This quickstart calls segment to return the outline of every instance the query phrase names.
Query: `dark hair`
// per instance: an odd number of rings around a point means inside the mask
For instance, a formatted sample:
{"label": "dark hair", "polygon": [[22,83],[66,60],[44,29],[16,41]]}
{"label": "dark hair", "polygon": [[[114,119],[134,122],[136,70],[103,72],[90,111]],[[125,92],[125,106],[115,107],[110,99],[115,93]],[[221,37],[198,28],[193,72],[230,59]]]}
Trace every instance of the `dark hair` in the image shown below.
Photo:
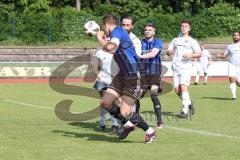
{"label": "dark hair", "polygon": [[105,15],[103,18],[103,24],[107,24],[106,23],[113,25],[117,25],[118,24],[118,20],[116,16],[112,14],[107,14],[109,15]]}
{"label": "dark hair", "polygon": [[189,24],[189,26],[191,26],[191,22],[188,20],[183,20],[183,22],[182,20],[180,24],[187,23],[185,24]]}
{"label": "dark hair", "polygon": [[155,25],[151,22],[148,22],[144,27],[144,28],[147,27],[151,27],[155,29],[156,29]]}
{"label": "dark hair", "polygon": [[240,36],[240,31],[234,31],[232,34],[233,37],[235,33],[239,33]]}
{"label": "dark hair", "polygon": [[135,18],[132,16],[127,14],[123,16],[122,15],[121,21],[121,23],[123,19],[130,19],[132,22],[132,26],[135,22]]}

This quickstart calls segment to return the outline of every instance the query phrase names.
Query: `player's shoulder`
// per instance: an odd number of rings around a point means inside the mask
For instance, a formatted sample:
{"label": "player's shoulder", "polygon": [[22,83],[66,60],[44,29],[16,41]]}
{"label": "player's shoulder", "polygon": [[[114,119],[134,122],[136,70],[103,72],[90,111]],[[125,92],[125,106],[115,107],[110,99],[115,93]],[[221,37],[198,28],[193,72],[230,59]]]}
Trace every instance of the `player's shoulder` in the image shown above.
{"label": "player's shoulder", "polygon": [[129,35],[130,39],[133,41],[140,41],[140,40],[134,33],[130,32]]}
{"label": "player's shoulder", "polygon": [[183,37],[176,37],[172,39],[171,43],[175,44],[176,43],[181,42],[182,38]]}
{"label": "player's shoulder", "polygon": [[147,44],[149,42],[145,39],[142,39],[141,42],[143,44]]}
{"label": "player's shoulder", "polygon": [[233,43],[231,44],[230,44],[226,47],[229,48],[235,47],[235,45],[237,44]]}
{"label": "player's shoulder", "polygon": [[121,27],[118,26],[114,28],[110,35],[113,36],[117,36],[124,35],[126,31]]}
{"label": "player's shoulder", "polygon": [[194,38],[190,36],[188,38],[190,42],[198,43],[198,41]]}
{"label": "player's shoulder", "polygon": [[116,26],[113,30],[113,32],[120,32],[124,30],[122,27],[117,26],[117,28]]}
{"label": "player's shoulder", "polygon": [[98,57],[99,58],[100,58],[106,55],[111,55],[111,54],[105,51],[101,48],[98,48],[95,53],[94,56]]}
{"label": "player's shoulder", "polygon": [[155,41],[159,43],[162,43],[163,42],[161,38],[155,38]]}

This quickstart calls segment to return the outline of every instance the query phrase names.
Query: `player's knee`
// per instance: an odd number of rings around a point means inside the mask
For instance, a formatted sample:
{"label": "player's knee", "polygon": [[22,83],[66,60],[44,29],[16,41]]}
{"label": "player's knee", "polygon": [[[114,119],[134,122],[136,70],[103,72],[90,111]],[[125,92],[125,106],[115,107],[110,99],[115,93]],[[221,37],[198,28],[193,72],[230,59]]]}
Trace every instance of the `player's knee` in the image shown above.
{"label": "player's knee", "polygon": [[126,110],[121,110],[121,114],[124,118],[125,117],[129,116],[130,113]]}
{"label": "player's knee", "polygon": [[179,89],[175,88],[175,93],[179,96],[181,96],[181,93]]}
{"label": "player's knee", "polygon": [[236,87],[236,83],[230,83],[229,88],[231,89],[235,89]]}
{"label": "player's knee", "polygon": [[105,109],[107,109],[111,107],[111,103],[105,100],[101,100],[100,103],[101,106]]}
{"label": "player's knee", "polygon": [[158,95],[158,93],[159,87],[155,85],[154,84],[151,88],[150,93],[152,95]]}

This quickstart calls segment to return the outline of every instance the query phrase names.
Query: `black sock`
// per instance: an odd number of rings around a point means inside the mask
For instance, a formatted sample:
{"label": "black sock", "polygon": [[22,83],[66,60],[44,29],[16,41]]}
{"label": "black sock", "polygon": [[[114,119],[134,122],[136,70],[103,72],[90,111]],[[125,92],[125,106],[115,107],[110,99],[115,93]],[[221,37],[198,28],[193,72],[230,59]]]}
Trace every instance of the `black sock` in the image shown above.
{"label": "black sock", "polygon": [[140,115],[134,112],[132,112],[128,117],[127,115],[126,119],[131,120],[129,121],[138,127],[144,130],[145,131],[147,131],[149,128],[149,126],[143,119]]}
{"label": "black sock", "polygon": [[106,109],[109,113],[111,115],[117,119],[118,119],[121,124],[124,124],[128,121],[121,115],[120,110],[120,109],[114,102],[111,107]]}
{"label": "black sock", "polygon": [[161,111],[161,104],[157,96],[157,95],[152,94],[151,97],[151,99],[153,103],[155,113],[157,118],[157,122],[160,123],[162,122]]}
{"label": "black sock", "polygon": [[140,107],[140,100],[136,100],[136,113],[140,114],[139,113]]}

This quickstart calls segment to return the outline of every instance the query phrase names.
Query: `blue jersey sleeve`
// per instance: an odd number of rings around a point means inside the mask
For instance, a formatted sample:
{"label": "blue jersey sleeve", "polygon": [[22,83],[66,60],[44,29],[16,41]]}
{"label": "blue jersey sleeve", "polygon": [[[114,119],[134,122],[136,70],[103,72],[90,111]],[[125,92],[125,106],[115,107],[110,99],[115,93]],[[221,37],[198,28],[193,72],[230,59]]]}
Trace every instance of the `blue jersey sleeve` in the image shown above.
{"label": "blue jersey sleeve", "polygon": [[154,44],[154,48],[156,48],[160,50],[162,49],[162,44],[163,46],[162,40],[158,39],[159,40],[156,40]]}
{"label": "blue jersey sleeve", "polygon": [[113,32],[112,31],[110,37],[111,39],[114,38],[119,38],[117,39],[121,40],[122,34],[121,35],[121,31],[118,27],[117,29],[114,29]]}

